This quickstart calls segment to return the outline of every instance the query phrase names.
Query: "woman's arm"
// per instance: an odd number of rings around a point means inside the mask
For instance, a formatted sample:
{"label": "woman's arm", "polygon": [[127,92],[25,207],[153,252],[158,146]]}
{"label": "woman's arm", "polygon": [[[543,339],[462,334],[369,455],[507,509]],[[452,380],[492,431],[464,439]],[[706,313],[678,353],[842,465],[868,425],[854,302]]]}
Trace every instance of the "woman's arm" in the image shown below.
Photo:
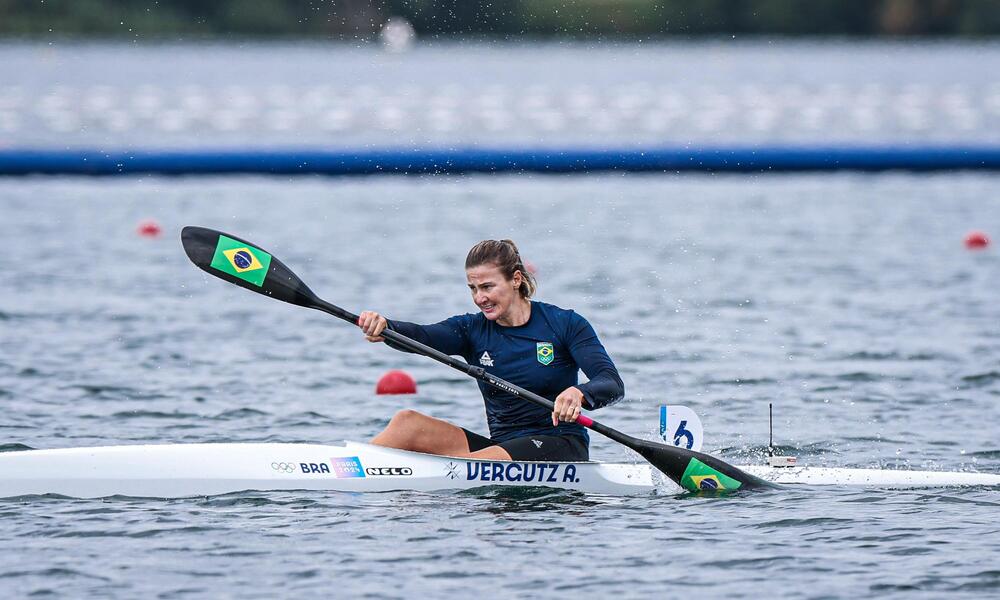
{"label": "woman's arm", "polygon": [[384,342],[395,349],[407,352],[412,352],[387,340],[380,334],[387,328],[431,347],[446,354],[464,356],[467,345],[466,315],[453,317],[432,325],[421,325],[404,321],[388,320],[378,313],[373,311],[365,311],[360,314],[358,323],[368,341],[373,342]]}
{"label": "woman's arm", "polygon": [[576,386],[583,394],[586,408],[592,410],[615,403],[624,398],[624,384],[615,366],[591,325],[582,317],[574,313],[569,329],[567,343],[571,356],[590,381]]}

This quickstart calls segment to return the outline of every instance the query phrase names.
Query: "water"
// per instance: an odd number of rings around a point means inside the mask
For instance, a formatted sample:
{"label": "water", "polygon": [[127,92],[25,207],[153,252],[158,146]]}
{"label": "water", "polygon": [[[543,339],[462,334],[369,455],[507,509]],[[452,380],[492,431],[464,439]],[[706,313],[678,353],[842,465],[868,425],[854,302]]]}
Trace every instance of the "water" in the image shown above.
{"label": "water", "polygon": [[[659,403],[680,401],[698,410],[707,426],[707,450],[736,462],[760,460],[767,438],[767,403],[776,404],[776,441],[813,465],[1000,471],[996,429],[1000,383],[997,284],[1000,263],[994,250],[971,254],[960,243],[966,230],[1000,223],[1000,178],[989,174],[845,176],[630,176],[295,179],[260,178],[22,179],[0,181],[6,282],[0,300],[0,392],[4,449],[217,441],[333,442],[369,438],[396,409],[410,406],[480,431],[486,428],[475,382],[433,362],[365,342],[355,329],[331,317],[254,295],[205,275],[188,262],[177,239],[182,225],[199,224],[238,234],[263,245],[295,270],[320,296],[352,310],[374,308],[396,318],[429,321],[472,309],[460,267],[468,246],[484,237],[512,237],[539,270],[541,299],[577,309],[593,323],[623,373],[628,399],[596,416],[627,433],[655,437]],[[938,597],[946,591],[977,599],[1000,589],[997,489],[885,490],[808,489],[722,497],[673,496],[610,498],[540,490],[439,494],[247,493],[181,500],[24,498],[0,501],[0,541],[5,549],[0,586],[6,596],[258,598],[325,595],[389,598],[477,594],[557,597],[579,592],[635,598],[689,595],[815,598],[869,595]],[[407,368],[421,384],[417,397],[375,397],[374,382],[388,368]],[[626,450],[595,435],[591,454],[600,460],[629,460]],[[137,237],[134,226],[148,216],[165,226],[160,240]]]}

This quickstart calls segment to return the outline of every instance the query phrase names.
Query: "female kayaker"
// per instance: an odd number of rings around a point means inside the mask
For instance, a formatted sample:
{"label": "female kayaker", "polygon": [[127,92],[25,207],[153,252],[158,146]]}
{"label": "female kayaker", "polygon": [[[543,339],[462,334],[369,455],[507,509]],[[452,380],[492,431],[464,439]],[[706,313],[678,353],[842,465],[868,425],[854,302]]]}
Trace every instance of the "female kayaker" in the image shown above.
{"label": "female kayaker", "polygon": [[[447,456],[526,461],[583,461],[589,459],[589,438],[584,427],[575,422],[582,408],[593,410],[622,399],[625,388],[616,368],[589,322],[575,312],[530,299],[537,287],[535,277],[526,269],[516,246],[512,240],[484,240],[469,251],[465,264],[468,286],[480,313],[459,315],[429,326],[387,319],[373,311],[362,311],[358,323],[369,342],[385,342],[381,334],[386,327],[450,355],[460,355],[470,364],[479,365],[496,376],[554,401],[553,412],[480,382],[490,434],[489,438],[413,410],[400,410],[371,443],[389,447]],[[578,384],[578,371],[582,370],[590,381]]]}

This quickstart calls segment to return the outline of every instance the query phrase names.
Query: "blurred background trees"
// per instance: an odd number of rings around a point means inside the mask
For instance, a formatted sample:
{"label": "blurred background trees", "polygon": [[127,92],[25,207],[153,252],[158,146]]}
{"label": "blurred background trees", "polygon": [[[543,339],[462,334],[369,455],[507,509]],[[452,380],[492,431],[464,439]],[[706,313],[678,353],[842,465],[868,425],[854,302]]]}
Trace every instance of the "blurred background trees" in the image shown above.
{"label": "blurred background trees", "polygon": [[617,38],[719,35],[943,36],[948,35],[982,36],[1000,34],[1000,0],[373,0],[0,0],[0,36],[80,36],[176,39],[198,37],[303,37],[335,39],[366,39],[377,33],[389,17],[403,17],[411,22],[419,37],[451,36],[501,38],[510,37]]}

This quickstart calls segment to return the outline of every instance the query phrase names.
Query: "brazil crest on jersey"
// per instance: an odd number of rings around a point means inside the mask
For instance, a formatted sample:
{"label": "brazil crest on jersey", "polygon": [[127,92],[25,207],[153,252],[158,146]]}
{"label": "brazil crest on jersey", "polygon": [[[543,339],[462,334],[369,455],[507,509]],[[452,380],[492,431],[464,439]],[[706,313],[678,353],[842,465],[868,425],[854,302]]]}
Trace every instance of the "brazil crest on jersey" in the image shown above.
{"label": "brazil crest on jersey", "polygon": [[553,344],[549,342],[538,342],[536,345],[536,353],[538,362],[544,365],[548,365],[551,364],[554,358],[554,351]]}

